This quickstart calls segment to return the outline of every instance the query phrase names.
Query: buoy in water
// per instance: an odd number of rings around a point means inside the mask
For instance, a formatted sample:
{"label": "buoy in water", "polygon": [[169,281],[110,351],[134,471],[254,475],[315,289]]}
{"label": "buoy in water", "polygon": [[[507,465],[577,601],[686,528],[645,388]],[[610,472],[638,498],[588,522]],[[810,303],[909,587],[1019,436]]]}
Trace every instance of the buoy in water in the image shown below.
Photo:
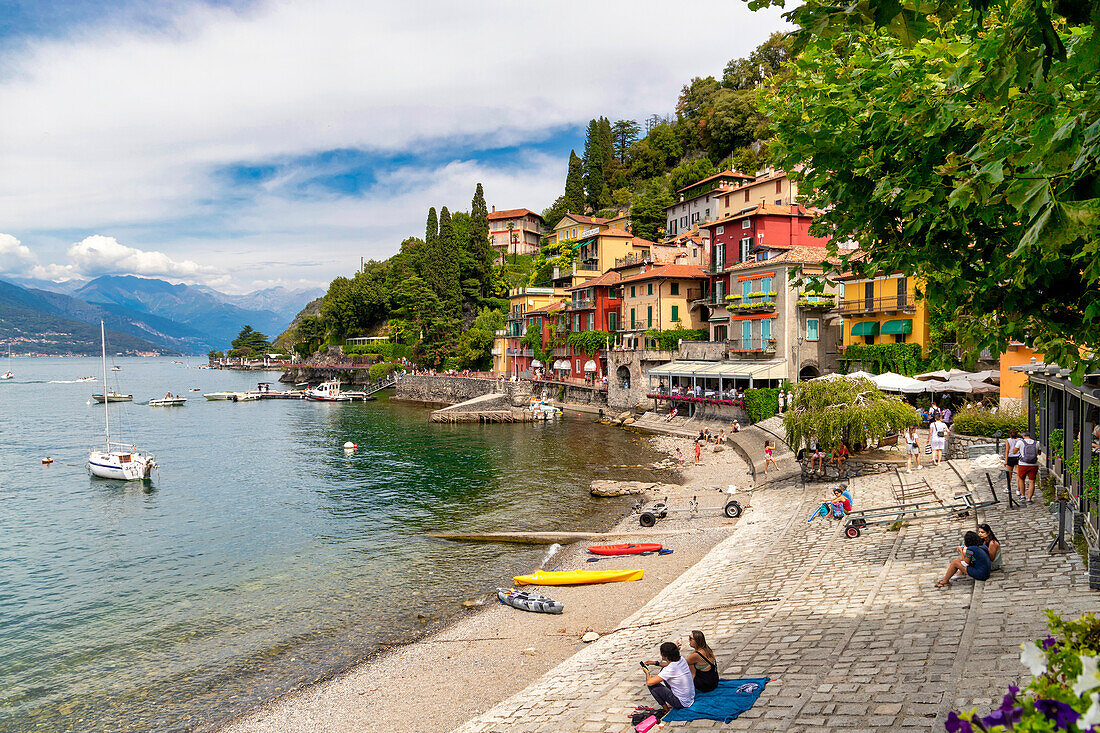
{"label": "buoy in water", "polygon": [[52,458],[47,456],[48,457],[43,458],[41,462],[45,465],[48,465],[53,463],[53,459]]}
{"label": "buoy in water", "polygon": [[347,450],[353,450],[357,448],[357,444],[354,443],[350,441],[348,441],[342,446]]}

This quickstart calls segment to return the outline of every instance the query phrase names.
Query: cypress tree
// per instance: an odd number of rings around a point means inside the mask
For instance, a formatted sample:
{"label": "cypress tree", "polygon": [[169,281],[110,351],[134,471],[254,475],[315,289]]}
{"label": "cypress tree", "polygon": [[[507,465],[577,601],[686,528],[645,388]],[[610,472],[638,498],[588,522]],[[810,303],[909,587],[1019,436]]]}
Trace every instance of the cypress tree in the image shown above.
{"label": "cypress tree", "polygon": [[445,206],[440,209],[439,222],[438,245],[435,249],[439,259],[440,277],[438,292],[441,300],[448,305],[452,316],[461,306],[460,269],[461,249],[456,240],[449,210]]}
{"label": "cypress tree", "polygon": [[426,225],[426,233],[424,242],[430,246],[434,244],[439,232],[436,210],[433,206],[429,210]]}
{"label": "cypress tree", "polygon": [[482,288],[482,293],[486,292],[489,285],[495,254],[489,239],[490,228],[488,218],[488,210],[484,195],[483,185],[479,182],[476,187],[471,206],[471,229],[468,241],[470,259],[475,263],[477,276]]}
{"label": "cypress tree", "polygon": [[[584,208],[584,185],[583,162],[581,158],[576,155],[575,151],[571,150],[569,161],[565,190],[566,211],[570,213],[583,214]],[[558,222],[547,221],[546,224],[551,227],[556,226]]]}
{"label": "cypress tree", "polygon": [[585,203],[594,210],[599,209],[599,203],[604,191],[604,155],[602,149],[600,127],[598,120],[592,119],[589,124],[586,136],[584,158]]}

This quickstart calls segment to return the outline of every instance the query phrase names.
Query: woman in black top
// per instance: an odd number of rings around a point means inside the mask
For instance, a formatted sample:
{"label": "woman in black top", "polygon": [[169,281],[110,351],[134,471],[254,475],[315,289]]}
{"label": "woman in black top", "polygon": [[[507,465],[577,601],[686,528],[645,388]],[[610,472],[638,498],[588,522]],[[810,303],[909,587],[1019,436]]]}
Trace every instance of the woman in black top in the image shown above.
{"label": "woman in black top", "polygon": [[692,650],[685,658],[691,671],[695,688],[699,693],[710,692],[717,688],[719,679],[715,656],[713,652],[707,644],[702,631],[694,630],[688,636],[688,643]]}

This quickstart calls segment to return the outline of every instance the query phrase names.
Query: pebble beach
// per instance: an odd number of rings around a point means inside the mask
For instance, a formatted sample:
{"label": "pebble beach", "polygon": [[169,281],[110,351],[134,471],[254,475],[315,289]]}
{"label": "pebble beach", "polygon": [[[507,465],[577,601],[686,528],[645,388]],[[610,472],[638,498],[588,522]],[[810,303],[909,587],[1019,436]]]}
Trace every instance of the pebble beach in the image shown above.
{"label": "pebble beach", "polygon": [[[646,572],[642,581],[544,589],[534,589],[566,604],[562,615],[529,614],[497,603],[495,596],[471,600],[469,615],[410,644],[388,650],[331,679],[291,692],[242,716],[222,728],[223,733],[255,733],[376,730],[437,731],[454,729],[525,687],[585,646],[581,638],[586,632],[610,633],[730,534],[737,521],[720,514],[726,496],[715,491],[700,492],[701,487],[752,486],[749,468],[733,449],[715,451],[711,444],[703,450],[701,463],[693,465],[690,458],[691,439],[671,436],[650,436],[654,448],[673,457],[678,447],[689,457],[680,471],[680,484],[650,499],[668,497],[673,505],[698,495],[701,509],[696,517],[672,514],[657,529],[679,533],[659,540],[675,552],[665,556],[615,557],[588,564],[584,542],[567,546],[554,553],[542,566],[547,570],[644,568]],[[634,516],[625,516],[614,530],[646,537]],[[748,492],[738,499],[751,508]],[[531,571],[529,567],[516,567],[515,574]],[[501,586],[511,585],[511,578],[501,578]]]}

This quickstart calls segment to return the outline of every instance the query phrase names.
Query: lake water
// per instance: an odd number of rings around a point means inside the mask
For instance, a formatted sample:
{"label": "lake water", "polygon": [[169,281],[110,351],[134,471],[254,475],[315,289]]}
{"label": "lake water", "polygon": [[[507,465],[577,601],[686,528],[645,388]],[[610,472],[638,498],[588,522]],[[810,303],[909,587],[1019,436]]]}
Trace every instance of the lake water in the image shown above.
{"label": "lake water", "polygon": [[[546,548],[451,543],[423,538],[424,531],[585,529],[607,526],[624,502],[589,498],[587,484],[609,464],[646,464],[656,458],[643,438],[574,416],[554,424],[429,425],[425,409],[387,402],[337,404],[276,400],[246,403],[208,402],[196,391],[244,390],[279,375],[190,369],[166,359],[117,359],[111,383],[136,400],[111,411],[119,436],[155,453],[161,469],[150,485],[91,479],[83,468],[88,448],[103,441],[103,407],[89,400],[96,383],[66,383],[100,370],[96,359],[13,359],[14,381],[0,383],[0,731],[187,730],[208,728],[293,686],[335,673],[387,645],[408,641],[430,625],[463,612],[460,601],[476,599],[538,565]],[[153,408],[141,403],[170,391],[190,398],[182,408]],[[651,478],[651,471],[617,471],[612,477]],[[352,454],[341,449],[348,439],[360,445]]]}

